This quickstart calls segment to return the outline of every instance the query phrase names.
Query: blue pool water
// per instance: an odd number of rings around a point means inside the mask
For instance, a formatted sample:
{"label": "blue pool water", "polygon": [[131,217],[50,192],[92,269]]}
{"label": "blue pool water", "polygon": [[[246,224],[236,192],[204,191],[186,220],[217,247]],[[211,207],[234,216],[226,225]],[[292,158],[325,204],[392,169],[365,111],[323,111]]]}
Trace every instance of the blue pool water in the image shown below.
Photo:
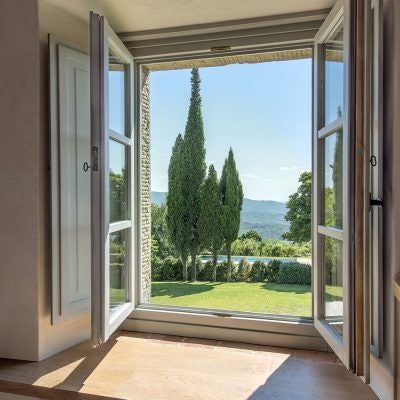
{"label": "blue pool water", "polygon": [[[237,263],[244,258],[246,258],[251,264],[258,260],[259,261],[266,263],[274,259],[278,260],[282,262],[296,262],[296,261],[304,263],[311,264],[311,259],[307,258],[300,258],[274,257],[266,257],[246,256],[233,256],[231,257],[233,262]],[[212,260],[212,256],[208,255],[202,255],[198,257],[200,258],[200,260],[204,263]],[[220,255],[219,254],[218,259],[219,262],[223,261],[227,259],[227,255]]]}

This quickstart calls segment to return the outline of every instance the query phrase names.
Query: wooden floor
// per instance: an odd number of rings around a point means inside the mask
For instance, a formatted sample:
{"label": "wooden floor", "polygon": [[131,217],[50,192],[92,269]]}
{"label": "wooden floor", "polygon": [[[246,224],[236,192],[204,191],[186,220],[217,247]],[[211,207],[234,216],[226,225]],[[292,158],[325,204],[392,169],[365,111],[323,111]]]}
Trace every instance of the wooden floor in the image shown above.
{"label": "wooden floor", "polygon": [[81,344],[39,363],[0,360],[0,391],[46,399],[89,399],[93,400],[110,398],[142,400],[193,400],[211,399],[288,400],[316,399],[321,400],[364,400],[377,399],[368,386],[345,369],[337,360],[333,354],[224,342],[128,332],[119,332],[110,339],[108,343],[98,349],[90,349],[89,343]]}

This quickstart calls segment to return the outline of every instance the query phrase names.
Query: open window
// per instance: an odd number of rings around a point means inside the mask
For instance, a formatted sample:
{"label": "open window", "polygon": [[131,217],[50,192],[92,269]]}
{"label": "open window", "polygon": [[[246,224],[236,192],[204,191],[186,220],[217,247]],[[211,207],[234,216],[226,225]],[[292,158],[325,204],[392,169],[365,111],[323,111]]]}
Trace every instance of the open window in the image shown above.
{"label": "open window", "polygon": [[91,144],[92,160],[90,165],[92,176],[92,340],[95,345],[105,341],[124,320],[134,308],[134,254],[134,227],[133,222],[135,197],[132,189],[134,177],[132,164],[134,160],[133,76],[134,76],[132,56],[112,30],[103,16],[90,13],[91,43]]}
{"label": "open window", "polygon": [[315,39],[314,60],[314,152],[313,169],[314,173],[313,192],[313,240],[314,288],[314,322],[317,329],[346,366],[349,366],[349,344],[350,340],[349,301],[350,282],[349,261],[349,172],[348,164],[349,144],[348,111],[349,107],[348,94],[348,15],[345,11],[344,2],[338,1],[321,27]]}

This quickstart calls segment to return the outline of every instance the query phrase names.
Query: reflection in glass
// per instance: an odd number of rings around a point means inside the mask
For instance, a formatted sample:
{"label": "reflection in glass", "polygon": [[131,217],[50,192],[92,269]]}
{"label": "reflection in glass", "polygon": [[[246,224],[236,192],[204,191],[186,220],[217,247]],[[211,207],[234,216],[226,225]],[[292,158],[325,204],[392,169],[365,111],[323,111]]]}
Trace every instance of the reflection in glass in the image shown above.
{"label": "reflection in glass", "polygon": [[113,140],[109,140],[109,182],[110,204],[110,222],[122,221],[128,219],[128,188],[127,169],[126,146]]}
{"label": "reflection in glass", "polygon": [[343,108],[344,88],[344,83],[343,48],[343,23],[342,21],[332,33],[328,40],[324,44],[323,48],[324,66],[324,114],[325,118],[324,125],[327,125],[335,120],[342,115]]}
{"label": "reflection in glass", "polygon": [[108,80],[109,84],[108,88],[109,104],[108,111],[109,109],[109,128],[115,132],[125,136],[125,122],[125,65],[110,50],[109,57],[109,69]]}
{"label": "reflection in glass", "polygon": [[343,135],[342,128],[324,139],[324,221],[324,225],[332,227],[341,228],[343,227]]}
{"label": "reflection in glass", "polygon": [[127,276],[126,272],[128,267],[127,262],[128,264],[127,250],[128,234],[126,230],[110,233],[109,257],[110,267],[110,298],[109,309],[112,311],[127,301]]}
{"label": "reflection in glass", "polygon": [[324,263],[325,281],[324,296],[325,316],[327,321],[335,331],[342,335],[343,327],[343,245],[341,241],[328,237],[324,237]]}

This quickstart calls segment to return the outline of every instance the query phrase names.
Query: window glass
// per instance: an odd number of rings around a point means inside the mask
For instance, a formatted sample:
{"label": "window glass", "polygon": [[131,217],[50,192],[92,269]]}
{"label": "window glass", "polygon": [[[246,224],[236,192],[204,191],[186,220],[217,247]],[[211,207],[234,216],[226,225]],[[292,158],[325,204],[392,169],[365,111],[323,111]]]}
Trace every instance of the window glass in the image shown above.
{"label": "window glass", "polygon": [[109,182],[110,204],[110,223],[128,219],[128,182],[127,167],[126,146],[113,140],[109,140]]}
{"label": "window glass", "polygon": [[109,68],[108,79],[109,85],[108,89],[109,105],[108,109],[109,111],[109,128],[113,131],[124,136],[126,133],[125,98],[125,66],[110,50],[109,57]]}
{"label": "window glass", "polygon": [[343,22],[336,28],[323,46],[324,68],[324,120],[324,125],[327,125],[342,116],[343,109],[344,85],[343,44]]}
{"label": "window glass", "polygon": [[324,225],[341,229],[343,226],[343,135],[342,128],[324,139]]}
{"label": "window glass", "polygon": [[324,307],[326,320],[336,332],[342,335],[343,327],[343,245],[341,241],[330,237],[324,237],[324,268],[325,274],[324,297]]}
{"label": "window glass", "polygon": [[127,296],[127,277],[128,259],[127,252],[128,242],[127,244],[128,234],[127,230],[124,230],[116,232],[110,234],[109,256],[110,258],[110,302],[109,307],[111,312],[115,309],[126,302]]}

